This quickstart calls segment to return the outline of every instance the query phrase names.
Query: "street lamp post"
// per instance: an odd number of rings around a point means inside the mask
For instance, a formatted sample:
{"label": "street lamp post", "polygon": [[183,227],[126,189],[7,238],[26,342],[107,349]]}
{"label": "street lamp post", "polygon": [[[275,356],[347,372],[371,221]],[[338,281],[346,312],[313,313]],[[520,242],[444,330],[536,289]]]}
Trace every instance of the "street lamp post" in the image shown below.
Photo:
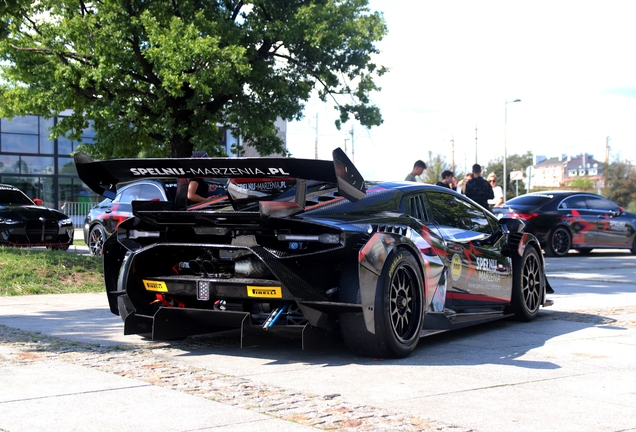
{"label": "street lamp post", "polygon": [[512,103],[521,102],[521,99],[516,99],[512,101],[505,101],[505,110],[504,133],[504,146],[503,169],[503,201],[505,204],[506,200],[507,178],[507,170],[506,166],[507,156],[507,145],[506,140],[507,130],[506,132],[507,126],[507,104]]}

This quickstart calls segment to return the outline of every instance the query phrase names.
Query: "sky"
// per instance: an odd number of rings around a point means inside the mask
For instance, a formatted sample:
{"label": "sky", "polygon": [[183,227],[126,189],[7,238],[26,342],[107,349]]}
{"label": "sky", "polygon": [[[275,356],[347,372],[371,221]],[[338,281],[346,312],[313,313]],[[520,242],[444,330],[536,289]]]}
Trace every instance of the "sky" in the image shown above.
{"label": "sky", "polygon": [[633,23],[636,10],[635,1],[571,1],[403,0],[370,0],[370,10],[382,12],[388,27],[388,35],[376,45],[382,51],[373,60],[389,68],[391,72],[375,80],[383,90],[371,94],[372,102],[381,108],[384,124],[368,129],[351,120],[339,132],[334,125],[337,114],[332,103],[311,99],[306,106],[303,120],[288,123],[287,146],[293,158],[314,158],[316,137],[318,141],[318,159],[330,159],[333,148],[344,147],[364,177],[370,180],[402,180],[411,170],[415,161],[439,154],[460,174],[476,162],[484,165],[508,155],[531,153],[537,156],[574,156],[585,153],[603,163],[609,143],[609,160],[636,160],[636,27]]}

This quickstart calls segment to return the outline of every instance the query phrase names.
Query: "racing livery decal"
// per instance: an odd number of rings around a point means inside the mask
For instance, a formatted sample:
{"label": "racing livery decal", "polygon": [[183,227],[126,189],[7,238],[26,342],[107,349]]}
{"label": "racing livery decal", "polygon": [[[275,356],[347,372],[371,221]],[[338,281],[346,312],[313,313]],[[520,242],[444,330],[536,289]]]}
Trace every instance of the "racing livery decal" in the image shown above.
{"label": "racing livery decal", "polygon": [[454,254],[451,263],[451,272],[452,278],[454,281],[458,281],[460,279],[462,270],[462,265],[461,258],[458,254]]}

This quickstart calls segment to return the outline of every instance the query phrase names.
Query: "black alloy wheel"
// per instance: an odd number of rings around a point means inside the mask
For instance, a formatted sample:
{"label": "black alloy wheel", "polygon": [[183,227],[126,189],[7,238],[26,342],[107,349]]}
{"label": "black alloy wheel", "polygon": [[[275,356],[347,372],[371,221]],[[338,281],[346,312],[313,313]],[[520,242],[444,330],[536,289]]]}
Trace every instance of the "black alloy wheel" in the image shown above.
{"label": "black alloy wheel", "polygon": [[543,270],[539,254],[535,248],[527,246],[522,257],[517,256],[513,258],[513,278],[512,307],[516,318],[522,321],[529,321],[536,317],[543,299],[542,284],[544,277]]}
{"label": "black alloy wheel", "polygon": [[[418,263],[412,254],[404,250],[397,250],[389,254],[377,283],[373,309],[374,333],[370,332],[366,326],[363,313],[344,313],[340,315],[340,327],[343,338],[348,347],[355,353],[363,356],[383,358],[399,358],[408,356],[415,348],[420,338],[424,315],[423,279]],[[360,304],[359,282],[356,271],[343,272],[340,285],[341,301]]]}
{"label": "black alloy wheel", "polygon": [[98,224],[93,227],[90,231],[88,239],[88,245],[89,253],[94,256],[102,256],[104,243],[106,239],[106,234],[104,228]]}
{"label": "black alloy wheel", "polygon": [[389,302],[385,303],[392,332],[395,339],[401,343],[408,343],[419,329],[417,326],[419,323],[419,315],[421,315],[421,301],[418,294],[420,288],[417,284],[417,278],[415,274],[415,269],[410,266],[402,264],[394,271],[389,288]]}
{"label": "black alloy wheel", "polygon": [[572,237],[568,229],[562,226],[559,226],[554,229],[550,235],[548,247],[546,248],[550,256],[562,257],[567,254],[571,247]]}

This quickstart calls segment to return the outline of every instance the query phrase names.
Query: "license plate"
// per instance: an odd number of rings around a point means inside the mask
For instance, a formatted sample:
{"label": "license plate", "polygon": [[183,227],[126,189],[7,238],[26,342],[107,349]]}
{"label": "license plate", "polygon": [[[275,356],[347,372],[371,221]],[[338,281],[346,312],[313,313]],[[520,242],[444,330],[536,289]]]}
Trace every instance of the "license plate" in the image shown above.
{"label": "license plate", "polygon": [[247,293],[249,297],[268,298],[282,298],[282,288],[274,286],[247,286]]}

